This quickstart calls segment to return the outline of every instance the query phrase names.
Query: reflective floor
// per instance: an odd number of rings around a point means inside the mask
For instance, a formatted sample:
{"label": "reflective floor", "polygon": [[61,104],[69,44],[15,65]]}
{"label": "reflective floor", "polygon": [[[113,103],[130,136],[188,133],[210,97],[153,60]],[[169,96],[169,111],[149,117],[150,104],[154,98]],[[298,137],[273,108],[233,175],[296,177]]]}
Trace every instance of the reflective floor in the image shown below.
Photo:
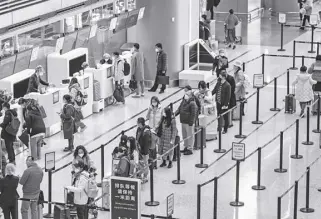
{"label": "reflective floor", "polygon": [[[282,74],[277,80],[277,106],[282,109],[281,113],[269,111],[273,106],[273,82],[260,91],[259,114],[259,119],[265,123],[261,126],[251,124],[256,118],[256,95],[252,96],[247,103],[243,125],[243,133],[249,136],[242,142],[246,144],[246,155],[249,155],[259,147],[263,147],[262,152],[262,175],[261,184],[266,186],[266,190],[257,192],[250,188],[257,183],[257,152],[241,163],[240,172],[240,201],[245,203],[244,207],[237,208],[231,207],[229,203],[235,199],[235,168],[219,178],[218,186],[217,219],[266,219],[277,218],[277,197],[283,193],[303,174],[307,167],[321,155],[319,145],[319,135],[311,133],[310,138],[315,144],[311,146],[305,146],[300,143],[306,138],[306,119],[300,119],[299,152],[304,158],[297,161],[288,157],[294,153],[295,139],[295,125],[284,132],[284,168],[288,169],[288,173],[278,174],[273,171],[278,167],[279,157],[279,137],[270,142],[273,138],[292,124],[299,118],[298,114],[285,114],[283,101],[286,94],[286,69],[292,66],[292,59],[279,57],[265,57],[265,81],[268,82]],[[175,197],[175,206],[174,217],[184,219],[197,219],[197,185],[220,175],[235,164],[231,159],[230,152],[216,162],[221,155],[213,152],[218,146],[218,141],[208,142],[204,154],[204,160],[205,164],[216,163],[201,174],[202,169],[195,168],[195,164],[199,163],[200,155],[199,151],[195,151],[192,156],[182,157],[181,166],[181,178],[187,181],[185,185],[172,185],[172,180],[176,179],[176,162],[172,169],[158,168],[154,175],[155,200],[160,202],[159,207],[147,207],[144,203],[150,200],[150,184],[143,184],[141,194],[141,212],[147,214],[166,215],[166,197],[174,192]],[[120,104],[108,107],[102,113],[96,114],[84,120],[88,127],[82,134],[76,134],[75,145],[83,144],[90,151],[107,142],[122,131],[136,124],[136,119],[141,116],[145,117],[152,93],[146,93],[145,98],[135,99],[128,97],[125,105]],[[255,32],[254,37],[265,39],[263,43],[238,46],[236,50],[228,50],[228,59],[233,60],[238,59],[245,62],[255,58],[263,53],[270,54],[292,54],[292,40],[310,40],[310,32],[298,32],[295,28],[285,34],[288,39],[284,47],[286,51],[282,53],[278,51],[279,36],[276,28]],[[321,186],[321,179],[320,174],[321,162],[319,160],[311,168],[310,205],[316,211],[311,214],[298,213],[298,218],[319,219],[321,214],[321,194],[316,189]],[[56,169],[72,161],[72,155],[61,152],[67,143],[60,133],[46,140],[47,144],[42,150],[42,154],[52,151],[56,151]],[[71,167],[69,166],[53,175],[53,201],[64,201],[64,192],[63,187],[71,184]],[[208,219],[213,218],[214,185],[211,183],[201,188],[201,219]],[[282,218],[293,218],[293,189],[283,197],[281,213]],[[183,91],[178,88],[169,88],[164,94],[158,95],[162,101],[162,105],[165,106],[183,96]],[[239,124],[235,121],[233,126],[226,135],[222,136],[222,147],[229,150],[234,142],[240,142],[233,136],[239,132]],[[111,173],[111,152],[119,142],[119,138],[105,146],[105,176]],[[262,73],[262,60],[259,58],[246,65],[246,72],[251,79],[254,74]],[[299,181],[299,191],[298,208],[305,207],[305,177]],[[25,158],[29,154],[25,151],[16,156],[19,175],[25,168]],[[96,151],[90,155],[98,169],[98,179],[100,179],[101,157],[100,151]],[[297,55],[316,56],[306,52],[310,49],[309,44],[301,44],[297,46]],[[47,175],[46,174],[42,185],[46,200],[48,198]],[[311,130],[316,127],[316,116],[312,116],[310,122]],[[108,213],[99,212],[98,218],[109,219]],[[290,71],[290,84],[293,81],[297,72]],[[304,64],[310,66],[314,59],[306,59]],[[44,168],[44,158],[37,163]],[[301,59],[296,59],[297,67],[301,66]],[[320,41],[321,34],[316,34],[316,40]],[[131,130],[127,135],[134,135],[135,130]],[[251,89],[249,95],[256,90]],[[43,211],[47,213],[47,205]],[[298,34],[290,34],[294,31]],[[174,108],[178,107],[177,103]]]}

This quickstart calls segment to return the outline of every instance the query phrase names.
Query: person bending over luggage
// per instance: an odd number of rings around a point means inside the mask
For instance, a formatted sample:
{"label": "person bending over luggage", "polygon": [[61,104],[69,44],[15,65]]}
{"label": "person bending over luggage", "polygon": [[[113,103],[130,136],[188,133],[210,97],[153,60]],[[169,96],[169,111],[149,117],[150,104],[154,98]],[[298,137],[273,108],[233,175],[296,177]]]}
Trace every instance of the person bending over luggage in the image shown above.
{"label": "person bending over luggage", "polygon": [[88,187],[88,181],[90,176],[88,172],[87,173],[85,165],[80,159],[75,165],[75,177],[73,181],[72,186],[67,186],[65,187],[68,192],[73,192],[74,194],[74,200],[73,200],[77,210],[77,213],[78,219],[88,219],[88,210],[87,205],[89,202],[89,198],[86,192],[86,191]]}
{"label": "person bending over luggage", "polygon": [[78,145],[80,146],[77,146],[74,152],[74,158],[72,162],[72,165],[73,175],[76,168],[75,169],[75,165],[80,161],[83,162],[85,166],[84,169],[90,173],[94,173],[96,170],[95,165],[94,167],[94,162],[90,159],[89,155],[86,149],[83,145]]}
{"label": "person bending over luggage", "polygon": [[304,114],[306,105],[311,103],[311,99],[312,101],[314,98],[314,96],[312,87],[315,83],[316,85],[316,81],[312,79],[311,75],[307,73],[307,68],[306,66],[302,66],[300,69],[300,73],[298,75],[297,73],[296,80],[292,83],[294,84],[291,85],[296,86],[295,94],[295,98],[299,101],[301,109],[300,116],[303,116]]}
{"label": "person bending over luggage", "polygon": [[83,115],[81,109],[82,106],[78,105],[77,101],[75,101],[79,96],[79,92],[81,92],[81,88],[77,78],[73,77],[70,82],[69,87],[69,94],[72,98],[72,102],[74,103],[75,113],[74,121],[75,121],[76,128],[77,132],[79,128],[81,132],[85,130],[86,129],[86,125],[81,121],[83,119]]}

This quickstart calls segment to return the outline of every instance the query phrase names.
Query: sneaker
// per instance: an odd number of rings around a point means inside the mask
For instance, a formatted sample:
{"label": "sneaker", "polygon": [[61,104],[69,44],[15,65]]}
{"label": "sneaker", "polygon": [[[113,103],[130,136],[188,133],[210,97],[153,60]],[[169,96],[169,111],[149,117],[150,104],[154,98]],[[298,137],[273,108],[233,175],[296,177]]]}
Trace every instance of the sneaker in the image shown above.
{"label": "sneaker", "polygon": [[84,132],[87,128],[87,126],[85,126],[79,130],[81,131],[79,132]]}
{"label": "sneaker", "polygon": [[132,98],[140,98],[140,95],[136,95],[138,94],[134,95],[133,94]]}
{"label": "sneaker", "polygon": [[170,161],[168,165],[168,168],[172,168],[172,162]]}
{"label": "sneaker", "polygon": [[184,155],[192,155],[193,153],[191,150],[187,149],[184,153]]}
{"label": "sneaker", "polygon": [[70,147],[65,147],[63,151],[66,152],[67,152],[71,151]]}
{"label": "sneaker", "polygon": [[233,48],[233,50],[237,47],[234,45]]}
{"label": "sneaker", "polygon": [[157,91],[153,89],[149,89],[148,92],[155,92]]}
{"label": "sneaker", "polygon": [[141,97],[144,97],[144,93],[143,94],[142,92]]}
{"label": "sneaker", "polygon": [[304,30],[305,28],[304,27],[300,27],[300,30]]}
{"label": "sneaker", "polygon": [[227,130],[225,130],[221,133],[224,134],[228,133],[227,132]]}
{"label": "sneaker", "polygon": [[176,162],[177,160],[177,158],[175,156],[173,159],[173,162]]}
{"label": "sneaker", "polygon": [[164,90],[162,90],[158,93],[160,94],[164,93]]}
{"label": "sneaker", "polygon": [[162,163],[160,166],[161,167],[165,167],[166,165],[166,161],[164,159]]}

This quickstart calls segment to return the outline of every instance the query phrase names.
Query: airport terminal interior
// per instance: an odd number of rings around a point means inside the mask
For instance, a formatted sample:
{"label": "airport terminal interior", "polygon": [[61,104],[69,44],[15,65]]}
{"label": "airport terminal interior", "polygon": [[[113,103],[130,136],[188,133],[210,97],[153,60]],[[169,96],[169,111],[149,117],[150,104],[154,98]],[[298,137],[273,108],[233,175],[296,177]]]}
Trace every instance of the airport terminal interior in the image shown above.
{"label": "airport terminal interior", "polygon": [[[202,219],[319,219],[321,215],[321,162],[320,105],[321,62],[320,58],[321,28],[320,22],[321,0],[99,0],[0,0],[0,55],[1,139],[1,162],[0,196],[1,218],[10,219],[70,218],[127,219],[151,218]],[[16,189],[20,197],[14,205],[17,216],[3,216],[9,205],[3,197],[8,186],[5,166],[14,163],[15,172],[11,174],[21,178],[31,166],[25,162],[31,157],[44,173],[40,188],[43,193],[44,204],[39,204],[38,200],[26,195],[26,182],[21,182]],[[168,129],[165,110],[160,113],[162,128],[151,127],[148,155],[143,155],[140,134],[136,136],[138,118],[150,119],[145,123],[150,126],[152,119],[148,115],[154,95],[160,100],[159,107],[181,113],[173,116],[180,139],[161,140],[174,137]],[[70,83],[75,77],[80,85],[71,105],[76,104],[83,115],[81,127],[72,127],[73,147],[69,144],[71,137],[66,137],[65,96],[71,93]],[[86,180],[84,192],[77,190],[82,173],[75,173],[74,149],[81,144],[87,150],[94,170]],[[27,112],[21,102],[22,98],[35,105],[46,130],[37,137],[28,135],[24,125]],[[122,159],[116,155],[130,150],[120,142],[123,135],[135,138],[139,162],[127,160],[133,174],[117,175]],[[7,115],[7,101],[21,123],[12,146],[6,136],[14,120],[7,127],[3,125]],[[226,73],[235,86],[243,88],[243,99],[237,94],[236,106],[221,105],[226,94],[230,105],[234,85],[224,86]],[[205,101],[197,101],[200,81],[204,81],[211,98],[209,109]],[[83,193],[86,197],[85,216],[80,215],[81,204],[74,203]],[[98,194],[89,196],[90,183],[98,186]],[[154,79],[167,88],[152,89]],[[22,213],[26,205],[31,206],[28,217]],[[192,124],[184,124],[184,115],[193,120]],[[14,158],[9,158],[8,147],[14,149]],[[38,212],[37,218],[31,212],[35,205]],[[166,160],[175,150],[174,161]],[[228,128],[223,128],[218,123],[228,122]],[[31,80],[35,80],[34,90],[30,89]],[[79,94],[82,102],[79,106],[76,100]],[[75,193],[72,199],[67,193],[71,191]],[[299,96],[307,96],[311,99],[304,100]],[[221,62],[223,55],[228,62]],[[157,148],[153,154],[152,144]],[[28,181],[33,174],[30,169]],[[141,83],[145,85],[140,92]]]}

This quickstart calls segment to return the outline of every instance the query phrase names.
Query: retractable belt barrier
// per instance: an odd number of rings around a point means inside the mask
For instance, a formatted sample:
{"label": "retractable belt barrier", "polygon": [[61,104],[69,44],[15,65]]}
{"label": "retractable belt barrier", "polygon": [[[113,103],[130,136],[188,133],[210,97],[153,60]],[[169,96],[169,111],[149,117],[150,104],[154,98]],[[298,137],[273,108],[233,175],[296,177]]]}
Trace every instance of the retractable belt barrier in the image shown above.
{"label": "retractable belt barrier", "polygon": [[308,41],[298,41],[294,40],[293,43],[293,66],[289,69],[293,70],[297,70],[298,68],[296,66],[296,60],[294,59],[302,57],[302,67],[304,64],[304,58],[316,58],[314,57],[298,56],[296,54],[296,45],[297,43],[306,44],[311,44],[311,51],[310,49],[309,53],[314,53],[314,49],[313,45],[316,44],[317,44],[317,55],[321,54],[320,53],[320,42]]}

